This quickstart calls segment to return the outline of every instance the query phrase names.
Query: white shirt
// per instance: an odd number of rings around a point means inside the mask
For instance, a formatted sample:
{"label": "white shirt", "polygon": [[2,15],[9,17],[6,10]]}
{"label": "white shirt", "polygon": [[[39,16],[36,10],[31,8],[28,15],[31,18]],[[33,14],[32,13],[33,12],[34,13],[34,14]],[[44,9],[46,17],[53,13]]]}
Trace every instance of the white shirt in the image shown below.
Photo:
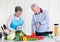
{"label": "white shirt", "polygon": [[17,20],[21,19],[19,18],[21,17],[14,17],[14,15],[11,15],[8,19],[7,24],[6,25],[8,30],[13,31],[14,31],[14,29],[10,27],[11,22],[15,19],[14,18]]}

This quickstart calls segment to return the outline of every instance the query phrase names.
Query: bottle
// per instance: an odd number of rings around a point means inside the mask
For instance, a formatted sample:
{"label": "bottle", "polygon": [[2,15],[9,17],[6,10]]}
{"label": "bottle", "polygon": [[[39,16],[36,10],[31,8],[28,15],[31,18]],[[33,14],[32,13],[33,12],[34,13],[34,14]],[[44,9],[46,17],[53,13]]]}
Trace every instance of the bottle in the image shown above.
{"label": "bottle", "polygon": [[59,36],[59,24],[54,24],[54,36],[57,37]]}

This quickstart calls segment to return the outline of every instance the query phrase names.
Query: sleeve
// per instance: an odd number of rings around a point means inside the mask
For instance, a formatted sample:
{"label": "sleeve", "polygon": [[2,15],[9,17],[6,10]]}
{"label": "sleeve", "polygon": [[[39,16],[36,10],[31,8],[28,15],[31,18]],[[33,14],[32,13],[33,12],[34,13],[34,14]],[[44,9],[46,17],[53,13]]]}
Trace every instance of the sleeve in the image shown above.
{"label": "sleeve", "polygon": [[15,30],[11,28],[10,25],[13,19],[13,16],[10,16],[8,19],[7,24],[6,25],[8,30],[12,31]]}
{"label": "sleeve", "polygon": [[34,19],[34,15],[32,18],[32,32],[35,32],[36,30]]}
{"label": "sleeve", "polygon": [[49,23],[49,19],[48,12],[46,11],[44,11],[44,20],[40,21],[41,24],[48,24]]}

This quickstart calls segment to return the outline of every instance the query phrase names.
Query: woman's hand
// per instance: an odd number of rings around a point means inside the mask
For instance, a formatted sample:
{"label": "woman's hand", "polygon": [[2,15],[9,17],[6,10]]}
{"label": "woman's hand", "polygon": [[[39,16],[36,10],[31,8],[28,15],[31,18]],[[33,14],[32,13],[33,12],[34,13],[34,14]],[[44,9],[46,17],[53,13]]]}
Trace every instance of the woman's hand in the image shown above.
{"label": "woman's hand", "polygon": [[21,30],[22,28],[22,26],[18,26],[17,29],[17,30]]}

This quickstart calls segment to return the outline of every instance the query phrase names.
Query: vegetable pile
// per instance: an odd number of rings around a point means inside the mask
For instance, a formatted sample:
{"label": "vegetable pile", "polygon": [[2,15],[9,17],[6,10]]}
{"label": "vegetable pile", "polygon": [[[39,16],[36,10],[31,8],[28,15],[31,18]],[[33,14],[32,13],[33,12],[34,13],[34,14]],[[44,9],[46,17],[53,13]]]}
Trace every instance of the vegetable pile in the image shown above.
{"label": "vegetable pile", "polygon": [[10,34],[5,36],[5,38],[3,39],[8,40],[15,40],[20,41],[18,40],[23,40],[23,36],[26,36],[24,35],[26,34],[21,31],[17,30],[16,32],[10,32]]}
{"label": "vegetable pile", "polygon": [[15,32],[10,32],[10,34],[9,35],[5,35],[5,39],[4,37],[5,40],[10,40],[21,41],[25,40],[30,41],[32,41],[33,39],[33,41],[38,39],[34,36],[32,37],[31,35],[30,37],[27,35],[21,30],[20,31],[18,30]]}

